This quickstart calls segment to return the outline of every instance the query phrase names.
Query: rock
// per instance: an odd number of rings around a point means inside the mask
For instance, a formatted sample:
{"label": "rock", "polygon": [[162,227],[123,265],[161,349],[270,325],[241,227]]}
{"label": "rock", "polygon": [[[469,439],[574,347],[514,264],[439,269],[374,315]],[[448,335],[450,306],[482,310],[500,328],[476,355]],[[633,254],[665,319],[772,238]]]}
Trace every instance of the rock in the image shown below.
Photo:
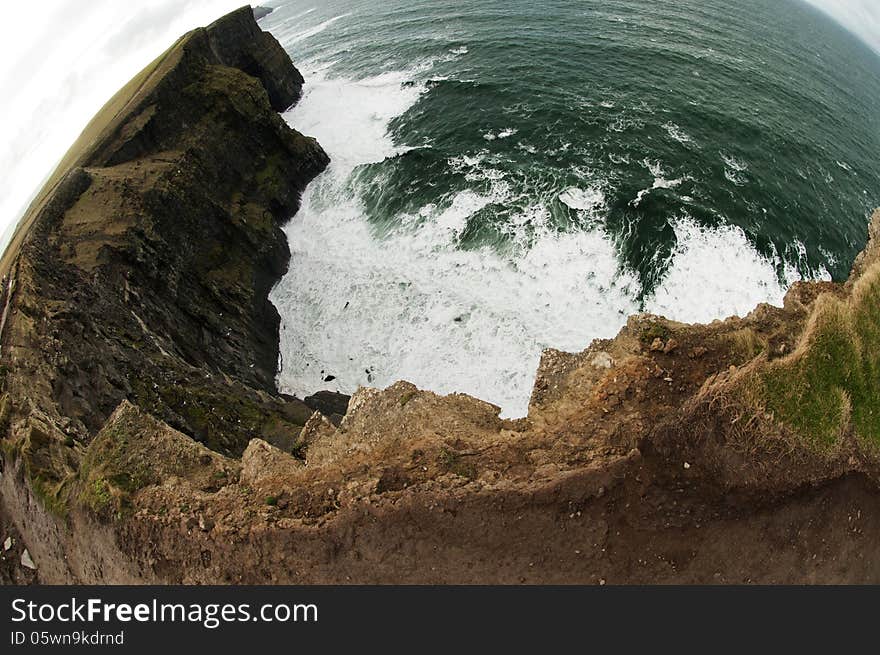
{"label": "rock", "polygon": [[20,561],[22,566],[29,569],[34,570],[37,568],[28,550],[29,549],[24,549],[21,555]]}
{"label": "rock", "polygon": [[299,445],[306,448],[325,438],[332,438],[336,433],[336,426],[317,410],[308,420],[302,430],[298,442]]}
{"label": "rock", "polygon": [[650,351],[655,352],[662,352],[664,349],[664,342],[662,338],[656,337],[652,342],[650,346]]}
{"label": "rock", "polygon": [[3,543],[3,547],[4,551],[9,551],[14,543],[14,541],[12,537],[7,537]]}
{"label": "rock", "polygon": [[303,78],[299,71],[291,65],[290,58],[275,38],[267,32],[263,32],[257,25],[253,12],[249,6],[244,6],[218,20],[206,28],[211,45],[221,64],[242,70],[248,74],[258,78],[267,91],[273,108],[277,111],[284,111],[299,100],[302,92]]}
{"label": "rock", "polygon": [[665,354],[669,354],[675,351],[678,347],[678,342],[674,338],[670,338],[666,343],[664,347],[663,346],[663,351]]}
{"label": "rock", "polygon": [[347,413],[350,399],[350,396],[341,393],[328,391],[320,391],[310,396],[306,397],[303,401],[305,405],[314,410],[319,412],[328,418],[336,425],[338,425],[342,417]]}
{"label": "rock", "polygon": [[689,356],[692,359],[697,359],[701,358],[706,355],[708,351],[705,347],[701,346],[697,346],[690,351]]}
{"label": "rock", "polygon": [[852,286],[865,272],[872,265],[880,261],[880,209],[876,209],[873,213],[868,226],[868,242],[864,250],[859,253],[854,262],[847,284],[848,286]]}
{"label": "rock", "polygon": [[272,13],[275,9],[271,7],[266,7],[257,5],[253,7],[252,12],[253,10],[254,19],[258,21]]}
{"label": "rock", "polygon": [[611,369],[614,363],[610,354],[604,351],[599,351],[590,360],[592,365],[597,368]]}
{"label": "rock", "polygon": [[[259,29],[248,7],[189,33],[150,66],[156,71],[142,85],[121,90],[124,112],[116,104],[99,113],[65,159],[73,164],[22,219],[27,240],[4,255],[15,264],[17,289],[9,304],[3,339],[23,337],[14,368],[28,371],[24,391],[9,395],[7,406],[31,407],[80,435],[74,448],[54,459],[74,459],[122,401],[129,401],[181,433],[225,455],[239,455],[253,436],[296,435],[313,411],[298,400],[285,401],[276,393],[275,372],[279,355],[279,316],[267,295],[288,265],[289,249],[281,226],[298,210],[302,190],[330,161],[317,142],[291,129],[278,114],[299,96],[302,77],[276,40]],[[42,327],[36,332],[29,316]],[[63,355],[53,354],[63,342]]]}
{"label": "rock", "polygon": [[283,479],[303,466],[301,461],[260,439],[252,439],[242,456],[241,483],[257,486],[262,482],[273,479]]}

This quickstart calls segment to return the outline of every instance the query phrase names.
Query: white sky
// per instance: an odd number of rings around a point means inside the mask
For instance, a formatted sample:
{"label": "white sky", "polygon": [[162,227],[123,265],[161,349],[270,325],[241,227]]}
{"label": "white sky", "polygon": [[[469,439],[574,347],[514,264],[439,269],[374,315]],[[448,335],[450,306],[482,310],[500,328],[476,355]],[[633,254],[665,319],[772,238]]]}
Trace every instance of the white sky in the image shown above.
{"label": "white sky", "polygon": [[[51,171],[97,110],[122,86],[187,30],[209,23],[247,0],[42,0],[38,2],[5,2],[0,27],[0,211],[0,250],[4,249],[12,228]],[[827,12],[880,52],[880,0],[805,0]]]}

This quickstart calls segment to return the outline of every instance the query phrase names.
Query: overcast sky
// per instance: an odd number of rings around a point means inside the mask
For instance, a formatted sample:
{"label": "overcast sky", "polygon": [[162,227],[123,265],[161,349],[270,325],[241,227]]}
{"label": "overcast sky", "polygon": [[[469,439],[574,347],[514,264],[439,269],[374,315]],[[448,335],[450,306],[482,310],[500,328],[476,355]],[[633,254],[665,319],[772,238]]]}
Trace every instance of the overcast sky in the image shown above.
{"label": "overcast sky", "polygon": [[[18,220],[32,197],[95,112],[124,84],[188,29],[207,24],[246,0],[42,0],[38,2],[4,2],[0,34],[0,208],[0,249],[5,247],[10,227]],[[880,0],[803,0],[821,8],[858,35],[880,53]]]}

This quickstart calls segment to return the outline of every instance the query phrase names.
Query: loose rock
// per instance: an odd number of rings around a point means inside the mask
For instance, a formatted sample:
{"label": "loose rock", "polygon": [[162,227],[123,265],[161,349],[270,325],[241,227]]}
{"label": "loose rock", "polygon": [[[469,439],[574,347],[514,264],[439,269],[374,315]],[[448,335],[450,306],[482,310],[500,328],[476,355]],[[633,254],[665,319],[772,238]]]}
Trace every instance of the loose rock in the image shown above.
{"label": "loose rock", "polygon": [[34,570],[37,568],[28,550],[26,548],[22,553],[20,561],[21,561],[21,565],[29,569]]}

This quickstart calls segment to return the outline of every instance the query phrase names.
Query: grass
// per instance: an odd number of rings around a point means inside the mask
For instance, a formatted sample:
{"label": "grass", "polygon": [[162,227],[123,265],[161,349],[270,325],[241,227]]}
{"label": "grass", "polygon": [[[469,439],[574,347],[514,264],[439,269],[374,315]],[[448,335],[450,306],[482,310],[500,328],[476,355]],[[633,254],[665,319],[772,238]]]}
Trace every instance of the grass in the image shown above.
{"label": "grass", "polygon": [[798,349],[790,356],[765,366],[752,390],[758,392],[767,410],[807,439],[820,447],[833,447],[850,426],[861,445],[873,449],[880,448],[880,328],[880,264],[869,270],[855,285],[850,299],[842,300],[826,295],[817,299],[814,311]]}
{"label": "grass", "polygon": [[723,337],[730,342],[733,351],[741,362],[747,362],[767,350],[767,344],[752,328],[745,328],[728,334]]}
{"label": "grass", "polygon": [[79,500],[98,515],[107,518],[114,516],[121,519],[130,505],[130,497],[140,489],[154,482],[156,478],[138,448],[133,447],[129,440],[140,438],[135,428],[120,421],[115,424],[105,427],[90,446],[81,466],[79,477],[82,482],[80,489]]}

